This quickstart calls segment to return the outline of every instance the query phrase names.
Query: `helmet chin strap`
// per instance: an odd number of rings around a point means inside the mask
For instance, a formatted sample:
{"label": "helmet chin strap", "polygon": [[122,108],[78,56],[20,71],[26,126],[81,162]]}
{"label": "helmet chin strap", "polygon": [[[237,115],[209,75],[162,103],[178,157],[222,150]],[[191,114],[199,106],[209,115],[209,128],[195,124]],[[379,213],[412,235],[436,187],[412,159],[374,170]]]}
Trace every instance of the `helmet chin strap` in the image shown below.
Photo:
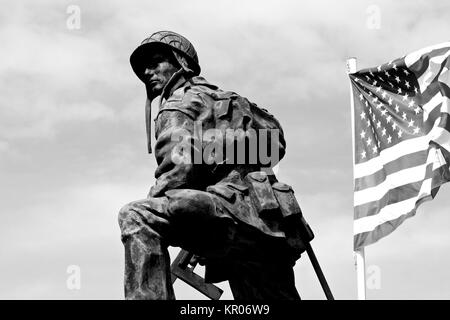
{"label": "helmet chin strap", "polygon": [[[146,132],[147,134],[147,145],[148,153],[150,154],[152,153],[151,138],[151,133],[152,135],[151,128],[152,123],[151,114],[152,114],[151,109],[151,103],[154,99],[158,97],[158,95],[152,93],[150,89],[146,84],[147,96],[145,107]],[[159,107],[161,104],[163,99],[168,97],[171,93],[171,89],[175,87],[179,82],[183,82],[187,79],[183,76],[188,72],[182,67],[174,73],[170,78],[164,87],[160,95],[159,102]]]}
{"label": "helmet chin strap", "polygon": [[182,67],[174,73],[170,78],[164,87],[161,94],[161,102],[163,98],[168,98],[172,92],[173,88],[180,82],[185,82],[186,80],[184,76],[185,73],[186,75],[186,70]]}

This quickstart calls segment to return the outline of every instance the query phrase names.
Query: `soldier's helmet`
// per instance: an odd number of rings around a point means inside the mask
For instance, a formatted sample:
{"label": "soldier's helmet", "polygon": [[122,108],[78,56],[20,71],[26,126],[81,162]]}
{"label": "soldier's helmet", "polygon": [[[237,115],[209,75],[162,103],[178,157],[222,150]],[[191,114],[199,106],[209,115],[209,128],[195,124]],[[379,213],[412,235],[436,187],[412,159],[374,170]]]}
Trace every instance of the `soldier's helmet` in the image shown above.
{"label": "soldier's helmet", "polygon": [[143,81],[143,77],[146,65],[148,62],[149,53],[154,52],[157,50],[166,49],[170,49],[178,62],[185,71],[192,73],[195,75],[199,75],[201,70],[199,63],[197,52],[191,42],[181,35],[171,31],[159,31],[154,33],[149,37],[142,41],[141,45],[133,51],[130,57],[130,62],[134,72]]}

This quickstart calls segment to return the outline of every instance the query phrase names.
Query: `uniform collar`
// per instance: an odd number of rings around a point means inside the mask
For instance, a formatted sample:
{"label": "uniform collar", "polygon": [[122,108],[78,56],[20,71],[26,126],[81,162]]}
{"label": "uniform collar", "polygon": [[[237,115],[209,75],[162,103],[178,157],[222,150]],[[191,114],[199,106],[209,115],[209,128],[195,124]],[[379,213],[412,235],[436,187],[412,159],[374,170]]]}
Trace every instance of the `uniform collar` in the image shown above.
{"label": "uniform collar", "polygon": [[180,87],[187,82],[187,80],[184,75],[185,73],[184,69],[180,69],[172,75],[172,76],[167,83],[163,89],[161,96],[161,99],[166,99],[172,95],[174,91]]}
{"label": "uniform collar", "polygon": [[190,85],[201,85],[213,88],[213,89],[217,89],[218,87],[210,83],[204,78],[200,76],[196,76],[191,78],[187,81]]}
{"label": "uniform collar", "polygon": [[159,100],[159,105],[160,105],[171,96],[178,89],[182,87],[189,87],[194,86],[201,85],[209,87],[213,89],[217,89],[218,87],[209,83],[206,79],[200,76],[195,76],[188,79],[185,78],[185,74],[183,68],[174,73],[164,88]]}

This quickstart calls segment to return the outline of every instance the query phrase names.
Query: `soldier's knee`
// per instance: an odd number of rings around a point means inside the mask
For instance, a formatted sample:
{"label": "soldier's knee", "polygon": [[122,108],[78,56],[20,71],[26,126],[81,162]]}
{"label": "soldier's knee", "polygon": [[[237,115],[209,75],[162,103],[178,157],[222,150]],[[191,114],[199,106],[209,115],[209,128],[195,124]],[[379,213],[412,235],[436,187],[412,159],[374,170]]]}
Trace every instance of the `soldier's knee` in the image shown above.
{"label": "soldier's knee", "polygon": [[202,213],[207,214],[213,212],[215,209],[215,205],[211,197],[208,193],[202,191],[187,189],[181,189],[179,190],[171,190],[166,192],[166,196],[167,196],[169,200],[168,204],[168,209],[169,213],[173,216],[181,216],[187,218],[192,214],[197,216]]}
{"label": "soldier's knee", "polygon": [[118,217],[118,221],[120,225],[123,221],[126,221],[129,217],[131,212],[131,208],[130,204],[126,204],[119,210]]}
{"label": "soldier's knee", "polygon": [[119,211],[118,215],[118,219],[119,225],[123,225],[125,222],[129,222],[133,220],[135,220],[135,215],[136,217],[135,211],[133,211],[133,207],[135,207],[137,202],[135,201],[133,201],[123,206]]}
{"label": "soldier's knee", "polygon": [[147,237],[152,237],[155,233],[149,225],[148,221],[140,214],[135,210],[143,210],[140,206],[141,201],[135,201],[129,203],[125,205],[119,210],[118,217],[118,221],[122,236],[122,242],[125,243],[129,236],[134,235],[139,235]]}

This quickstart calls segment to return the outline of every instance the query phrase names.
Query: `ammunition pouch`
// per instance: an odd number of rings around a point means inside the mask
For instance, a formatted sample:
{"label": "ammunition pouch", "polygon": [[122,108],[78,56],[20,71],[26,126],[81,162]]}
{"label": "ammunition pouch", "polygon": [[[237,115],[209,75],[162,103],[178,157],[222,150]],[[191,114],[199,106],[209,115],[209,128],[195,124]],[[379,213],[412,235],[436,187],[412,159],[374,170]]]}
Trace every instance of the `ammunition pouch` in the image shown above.
{"label": "ammunition pouch", "polygon": [[272,219],[279,219],[281,228],[285,234],[289,245],[293,250],[298,255],[306,250],[305,244],[310,242],[314,237],[314,233],[304,218],[300,207],[295,196],[291,186],[280,182],[276,182],[271,185],[265,172],[260,171],[248,173],[245,179],[249,187],[249,192],[252,202],[261,218],[269,220]]}
{"label": "ammunition pouch", "polygon": [[292,187],[284,183],[279,182],[275,182],[272,186],[275,195],[280,206],[281,213],[283,217],[283,228],[289,233],[294,233],[295,236],[299,236],[303,242],[307,243],[311,241],[315,237],[312,230],[304,218],[300,207],[294,194]]}
{"label": "ammunition pouch", "polygon": [[[300,254],[306,250],[306,245],[314,238],[314,234],[308,224],[303,217],[301,209],[294,194],[293,188],[289,185],[281,182],[276,182],[272,183],[267,175],[264,171],[255,171],[247,173],[243,179],[243,183],[235,183],[231,181],[224,181],[219,184],[208,186],[206,191],[217,195],[225,200],[231,205],[230,209],[236,217],[242,221],[255,226],[252,214],[257,214],[261,221],[271,228],[271,232],[280,232],[285,235],[287,242],[295,257],[300,256]],[[239,204],[248,197],[254,210],[250,210],[244,205]]]}
{"label": "ammunition pouch", "polygon": [[272,219],[279,217],[279,204],[273,190],[266,173],[262,171],[257,171],[246,174],[245,180],[249,187],[249,194],[252,202],[255,207],[257,212],[261,218]]}
{"label": "ammunition pouch", "polygon": [[275,182],[272,186],[275,195],[280,206],[281,212],[283,218],[288,218],[292,216],[298,215],[302,215],[300,207],[294,195],[292,187],[284,183],[279,182]]}
{"label": "ammunition pouch", "polygon": [[206,190],[206,191],[220,196],[230,202],[234,202],[235,200],[235,194],[227,185],[223,184],[215,184],[217,185],[208,186]]}
{"label": "ammunition pouch", "polygon": [[291,247],[295,248],[298,252],[302,252],[306,250],[305,243],[309,243],[314,238],[314,234],[311,228],[304,218],[301,210],[296,198],[295,199],[294,191],[290,185],[280,182],[275,182],[272,187],[280,205],[281,213],[283,216],[283,225],[282,227],[285,232]]}

